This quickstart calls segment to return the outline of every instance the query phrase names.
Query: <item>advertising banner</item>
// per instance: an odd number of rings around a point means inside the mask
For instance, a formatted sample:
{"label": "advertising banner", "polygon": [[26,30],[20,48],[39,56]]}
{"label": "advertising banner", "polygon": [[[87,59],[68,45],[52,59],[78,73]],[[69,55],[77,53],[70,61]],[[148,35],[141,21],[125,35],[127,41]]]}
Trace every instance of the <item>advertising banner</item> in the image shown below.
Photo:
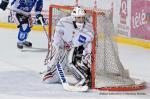
{"label": "advertising banner", "polygon": [[145,10],[146,12],[145,7],[145,0],[132,0],[131,5],[131,37],[144,39],[146,35],[145,25],[146,23],[145,18],[146,20],[146,14]]}
{"label": "advertising banner", "polygon": [[131,4],[131,0],[115,0],[114,5],[114,20],[113,18],[114,22],[114,26],[116,23],[116,27],[115,27],[118,33],[119,33],[126,36],[130,36],[130,18]]}

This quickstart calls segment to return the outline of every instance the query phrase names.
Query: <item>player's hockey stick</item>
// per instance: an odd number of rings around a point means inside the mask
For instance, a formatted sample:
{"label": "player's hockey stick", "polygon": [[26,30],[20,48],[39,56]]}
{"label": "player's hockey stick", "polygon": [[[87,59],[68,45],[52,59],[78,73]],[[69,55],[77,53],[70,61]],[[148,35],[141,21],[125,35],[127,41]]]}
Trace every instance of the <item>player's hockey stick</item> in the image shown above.
{"label": "player's hockey stick", "polygon": [[44,31],[48,40],[48,43],[50,43],[50,40],[48,34],[46,30],[45,23],[43,21],[42,17],[39,17],[39,19],[43,28]]}
{"label": "player's hockey stick", "polygon": [[17,13],[18,13],[27,17],[31,16],[31,14],[26,12],[21,12],[21,11],[16,9],[16,10],[10,8],[6,8],[7,10],[16,12]]}
{"label": "player's hockey stick", "polygon": [[[48,42],[48,51],[46,56],[45,63],[45,65],[48,58],[50,51],[49,52],[50,44],[50,39],[46,30],[45,23],[44,24],[43,20],[41,16],[39,19],[41,23],[42,26],[47,38]],[[52,53],[52,52],[51,51],[51,53]]]}
{"label": "player's hockey stick", "polygon": [[[87,91],[88,90],[88,86],[84,85],[84,86],[73,86],[73,85],[71,85],[68,83],[64,71],[61,64],[61,62],[60,62],[61,60],[57,63],[56,67],[59,75],[59,78],[60,78],[61,82],[62,83],[64,90],[67,90],[67,91],[82,91],[83,92],[83,91]],[[64,56],[67,52],[66,51],[64,52]],[[65,57],[65,56],[64,57]],[[63,57],[62,57],[63,58]]]}

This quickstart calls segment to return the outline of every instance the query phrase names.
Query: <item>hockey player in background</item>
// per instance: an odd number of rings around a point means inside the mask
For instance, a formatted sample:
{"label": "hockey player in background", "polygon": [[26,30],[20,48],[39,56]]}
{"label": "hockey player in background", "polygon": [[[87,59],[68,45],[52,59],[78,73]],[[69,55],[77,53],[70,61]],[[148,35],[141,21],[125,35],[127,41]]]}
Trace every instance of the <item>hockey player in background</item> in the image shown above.
{"label": "hockey player in background", "polygon": [[44,82],[49,83],[56,83],[60,82],[59,76],[57,71],[56,69],[56,65],[58,62],[58,61],[63,54],[64,54],[65,50],[68,52],[66,56],[63,60],[62,65],[63,63],[63,69],[69,68],[69,70],[73,75],[76,79],[77,81],[75,85],[80,85],[82,86],[86,84],[86,85],[90,85],[90,73],[91,57],[92,41],[94,36],[93,31],[92,25],[86,18],[86,13],[83,9],[79,7],[75,7],[72,12],[71,15],[71,16],[64,17],[58,21],[58,22],[55,28],[55,32],[53,35],[52,40],[50,46],[49,52],[46,58],[46,62],[47,68],[46,72],[43,72],[42,78]]}
{"label": "hockey player in background", "polygon": [[[11,10],[11,13],[14,20],[17,25],[18,29],[19,27],[18,37],[17,46],[19,49],[23,49],[24,46],[31,47],[32,45],[32,43],[28,41],[27,42],[28,34],[31,31],[32,25],[31,13],[30,13],[33,7],[34,7],[36,16],[37,19],[42,18],[43,22],[44,21],[43,16],[41,13],[43,6],[43,0],[12,0],[11,5],[12,6],[8,9]],[[6,10],[7,7],[9,3],[9,0],[2,0],[0,6],[0,7],[2,10]]]}

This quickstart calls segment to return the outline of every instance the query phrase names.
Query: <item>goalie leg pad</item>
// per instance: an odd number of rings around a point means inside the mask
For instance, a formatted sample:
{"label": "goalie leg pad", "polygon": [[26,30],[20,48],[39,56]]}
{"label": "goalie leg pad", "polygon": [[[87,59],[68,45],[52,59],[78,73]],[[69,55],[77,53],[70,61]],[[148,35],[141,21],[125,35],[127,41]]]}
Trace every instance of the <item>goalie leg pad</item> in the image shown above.
{"label": "goalie leg pad", "polygon": [[73,64],[68,65],[70,66],[70,69],[73,75],[77,80],[78,81],[76,85],[77,86],[81,85],[85,85],[86,78],[84,76]]}
{"label": "goalie leg pad", "polygon": [[66,65],[65,66],[66,62],[66,58],[67,58],[65,53],[64,55],[64,50],[59,48],[60,47],[58,47],[54,45],[52,46],[50,47],[52,48],[50,48],[48,56],[46,57],[47,59],[45,60],[47,60],[46,64],[47,66],[47,70],[43,77],[43,81],[46,81],[48,83],[55,83],[60,82],[59,76],[57,70],[57,68],[56,67],[58,62],[60,62],[62,64],[62,68],[64,69]]}
{"label": "goalie leg pad", "polygon": [[[89,74],[90,75],[88,71],[90,70],[87,66],[86,67],[84,63],[83,65],[81,58],[82,60],[81,56],[82,58],[82,50],[80,50],[81,48],[82,47],[79,48],[72,48],[69,53],[68,58],[68,65],[71,72],[75,78],[78,82],[76,85],[83,85],[87,84],[86,80],[89,78],[87,78]],[[77,52],[77,49],[79,49],[80,52]],[[79,64],[80,62],[80,66]]]}
{"label": "goalie leg pad", "polygon": [[[82,46],[77,47],[72,49],[71,50],[69,53],[68,58],[70,65],[67,66],[70,66],[71,69],[70,69],[73,75],[79,82],[79,84],[84,84],[82,85],[87,84],[90,88],[91,86],[91,71],[90,69],[91,65],[90,67],[91,63],[91,58],[88,58],[92,56],[90,54],[86,54],[85,56],[83,55],[84,49],[84,47]],[[87,56],[89,57],[86,57]]]}
{"label": "goalie leg pad", "polygon": [[[67,56],[64,56],[64,49],[62,49],[55,45],[52,45],[54,46],[50,46],[52,47],[50,48],[48,56],[46,58],[46,66],[47,64],[48,68],[52,69],[50,68],[57,65],[56,64],[60,61],[61,61],[61,64],[63,64],[63,69],[64,67],[65,66],[67,65],[64,65],[66,62],[66,60]],[[63,58],[62,59],[62,57],[63,57]],[[60,60],[60,59],[61,59],[62,60]]]}
{"label": "goalie leg pad", "polygon": [[54,83],[59,83],[60,81],[58,73],[56,69],[54,70],[56,71],[48,71],[45,73],[44,73],[42,77],[43,81],[44,82],[49,84]]}

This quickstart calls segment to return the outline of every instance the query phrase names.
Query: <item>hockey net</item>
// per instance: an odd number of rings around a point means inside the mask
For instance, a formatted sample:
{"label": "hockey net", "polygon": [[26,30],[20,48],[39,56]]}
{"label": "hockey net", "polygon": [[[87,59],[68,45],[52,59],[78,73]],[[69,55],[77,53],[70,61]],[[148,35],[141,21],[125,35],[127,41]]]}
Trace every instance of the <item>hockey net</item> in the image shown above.
{"label": "hockey net", "polygon": [[[145,85],[143,81],[136,79],[134,79],[130,78],[128,71],[124,69],[124,68],[121,62],[120,61],[118,53],[117,43],[115,39],[115,38],[117,35],[114,30],[114,26],[113,28],[111,13],[108,11],[102,11],[94,9],[90,9],[86,8],[85,9],[87,13],[87,20],[93,24],[93,29],[95,33],[93,42],[92,47],[92,64],[91,68],[92,80],[92,88],[95,89],[103,90],[118,91],[128,91],[144,89],[145,87]],[[55,5],[51,5],[49,8],[49,36],[51,39],[51,35],[54,33],[54,29],[57,23],[62,17],[69,16],[73,8],[73,6],[65,6]]]}

